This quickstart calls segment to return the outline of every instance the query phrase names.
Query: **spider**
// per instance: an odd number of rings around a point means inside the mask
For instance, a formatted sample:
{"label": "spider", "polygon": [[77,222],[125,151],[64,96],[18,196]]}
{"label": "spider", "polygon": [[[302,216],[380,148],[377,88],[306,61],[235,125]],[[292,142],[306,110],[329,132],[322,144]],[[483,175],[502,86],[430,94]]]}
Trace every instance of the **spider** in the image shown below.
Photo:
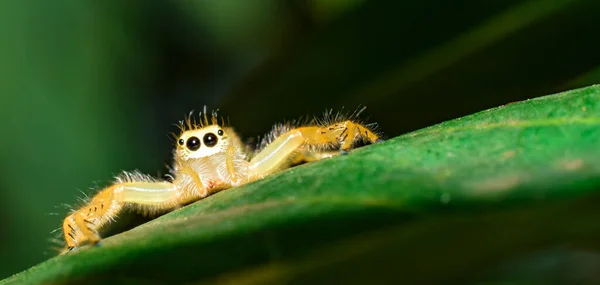
{"label": "spider", "polygon": [[163,179],[158,179],[136,172],[124,172],[116,178],[113,184],[101,190],[82,207],[71,212],[64,220],[62,228],[66,245],[65,253],[84,245],[97,244],[101,239],[99,232],[107,225],[114,221],[122,211],[131,211],[151,217],[162,214],[204,198],[213,193],[261,179],[269,175],[298,164],[314,161],[340,154],[345,154],[360,141],[367,144],[378,142],[382,140],[372,124],[366,125],[358,121],[358,116],[365,108],[356,111],[349,117],[327,111],[322,119],[314,119],[305,123],[289,123],[277,124],[255,149],[244,143],[231,127],[225,126],[223,119],[220,120],[215,110],[208,116],[206,106],[197,121],[191,114],[184,120],[179,122],[181,132],[176,138],[173,163],[170,170],[172,172]]}

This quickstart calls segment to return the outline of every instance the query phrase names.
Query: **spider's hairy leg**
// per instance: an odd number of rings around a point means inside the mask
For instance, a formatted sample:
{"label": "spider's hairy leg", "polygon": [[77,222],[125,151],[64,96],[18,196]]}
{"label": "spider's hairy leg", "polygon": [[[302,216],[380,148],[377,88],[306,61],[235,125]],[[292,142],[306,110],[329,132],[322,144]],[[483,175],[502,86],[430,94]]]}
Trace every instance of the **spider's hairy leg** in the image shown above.
{"label": "spider's hairy leg", "polygon": [[338,151],[315,151],[310,149],[306,149],[297,153],[296,155],[292,157],[291,161],[290,161],[292,165],[296,165],[310,162],[320,160],[326,158],[332,157],[340,154],[340,152]]}
{"label": "spider's hairy leg", "polygon": [[289,131],[278,137],[271,143],[269,144],[250,160],[248,168],[248,175],[252,181],[253,180],[266,176],[280,169],[282,164],[289,160],[290,158],[305,141],[301,132],[296,129]]}
{"label": "spider's hairy leg", "polygon": [[180,193],[177,189],[176,185],[169,182],[145,182],[129,182],[117,183],[102,190],[96,195],[91,200],[88,204],[73,212],[64,219],[63,226],[64,237],[69,250],[82,245],[89,244],[95,244],[99,242],[101,238],[98,232],[102,227],[112,222],[125,206],[132,206],[135,211],[152,214],[171,209],[181,203]]}
{"label": "spider's hairy leg", "polygon": [[327,150],[330,145],[339,145],[341,151],[345,152],[351,149],[354,142],[358,139],[362,139],[372,143],[380,141],[380,137],[367,127],[359,123],[349,120],[322,126],[308,126],[295,128],[288,131],[279,136],[269,144],[250,160],[249,167],[249,174],[251,180],[266,176],[282,168],[282,166],[293,164],[295,162],[308,162],[336,155],[331,150]]}
{"label": "spider's hairy leg", "polygon": [[295,130],[300,132],[305,140],[304,144],[307,146],[320,146],[339,143],[341,152],[350,150],[357,139],[362,139],[372,143],[380,141],[380,137],[364,125],[350,120],[340,122],[322,126],[312,126],[300,127]]}

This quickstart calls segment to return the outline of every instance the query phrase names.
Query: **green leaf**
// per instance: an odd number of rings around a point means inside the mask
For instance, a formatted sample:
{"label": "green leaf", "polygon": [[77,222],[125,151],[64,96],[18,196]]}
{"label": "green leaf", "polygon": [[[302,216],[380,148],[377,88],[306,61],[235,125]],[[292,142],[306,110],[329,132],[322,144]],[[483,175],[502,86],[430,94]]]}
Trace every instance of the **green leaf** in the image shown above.
{"label": "green leaf", "polygon": [[600,194],[600,85],[567,92],[506,105],[447,122],[356,150],[348,155],[296,167],[252,184],[221,192],[126,232],[105,239],[100,247],[84,249],[53,258],[6,280],[0,284],[138,284],[187,284],[229,282],[237,284],[273,284],[277,283],[310,284],[387,282],[413,284],[437,284],[482,282],[504,280],[515,282],[543,282],[546,274],[532,274],[524,280],[509,267],[521,258],[546,252],[564,244],[579,250],[599,251],[600,227],[598,205]]}

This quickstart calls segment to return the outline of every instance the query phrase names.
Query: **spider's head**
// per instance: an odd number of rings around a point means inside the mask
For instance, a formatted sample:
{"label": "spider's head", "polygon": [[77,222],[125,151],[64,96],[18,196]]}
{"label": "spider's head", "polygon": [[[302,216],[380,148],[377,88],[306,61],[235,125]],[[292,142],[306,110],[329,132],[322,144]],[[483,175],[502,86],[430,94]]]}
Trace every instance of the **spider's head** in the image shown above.
{"label": "spider's head", "polygon": [[229,142],[229,138],[226,132],[221,126],[215,124],[213,125],[209,125],[201,128],[184,131],[181,134],[177,139],[176,145],[177,143],[176,156],[180,159],[186,161],[190,159],[195,159],[207,157],[220,153],[225,153]]}

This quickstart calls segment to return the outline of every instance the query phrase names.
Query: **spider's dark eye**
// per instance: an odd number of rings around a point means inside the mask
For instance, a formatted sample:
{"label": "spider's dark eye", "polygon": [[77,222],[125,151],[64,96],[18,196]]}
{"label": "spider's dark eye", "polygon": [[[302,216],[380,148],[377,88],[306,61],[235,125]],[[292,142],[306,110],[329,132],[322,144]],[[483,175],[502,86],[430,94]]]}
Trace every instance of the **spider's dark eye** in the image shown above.
{"label": "spider's dark eye", "polygon": [[216,145],[218,140],[217,136],[213,133],[208,133],[203,137],[203,141],[206,146],[211,147],[215,146]]}
{"label": "spider's dark eye", "polygon": [[178,144],[181,146],[183,146],[185,142],[184,139],[179,139]]}
{"label": "spider's dark eye", "polygon": [[186,143],[187,148],[192,151],[195,151],[199,149],[201,145],[199,138],[195,137],[189,137]]}
{"label": "spider's dark eye", "polygon": [[218,130],[218,135],[221,136],[224,134],[223,130]]}

